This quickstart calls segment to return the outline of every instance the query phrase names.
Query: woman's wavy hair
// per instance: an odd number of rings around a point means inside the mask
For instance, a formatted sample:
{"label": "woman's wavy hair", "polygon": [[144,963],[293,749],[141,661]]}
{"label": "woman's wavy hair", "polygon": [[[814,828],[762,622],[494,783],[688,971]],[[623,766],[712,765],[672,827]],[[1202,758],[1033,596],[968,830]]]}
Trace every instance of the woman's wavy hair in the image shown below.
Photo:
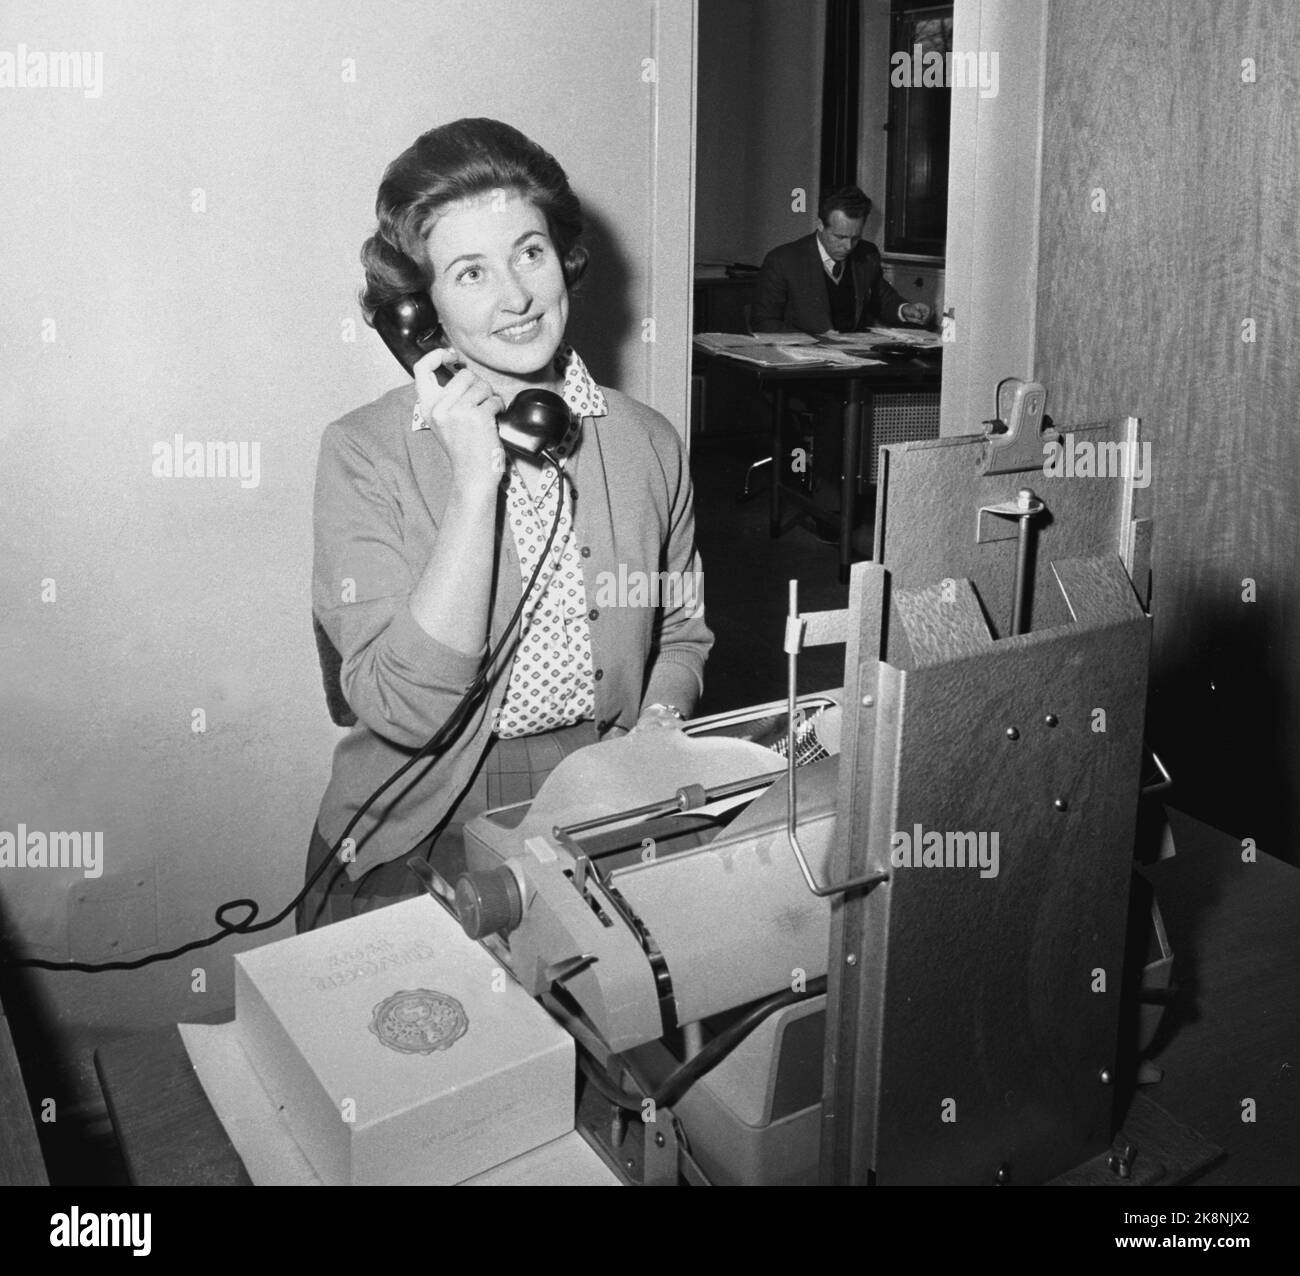
{"label": "woman's wavy hair", "polygon": [[376,198],[377,229],[363,245],[361,256],[366,281],[358,297],[367,323],[372,325],[375,310],[407,293],[429,291],[433,273],[424,242],[433,221],[446,205],[500,190],[510,190],[531,201],[544,215],[551,238],[561,261],[566,284],[572,289],[586,271],[588,252],[579,242],[583,227],[581,207],[561,166],[547,151],[507,124],[487,118],[466,118],[432,129],[423,135],[387,167]]}

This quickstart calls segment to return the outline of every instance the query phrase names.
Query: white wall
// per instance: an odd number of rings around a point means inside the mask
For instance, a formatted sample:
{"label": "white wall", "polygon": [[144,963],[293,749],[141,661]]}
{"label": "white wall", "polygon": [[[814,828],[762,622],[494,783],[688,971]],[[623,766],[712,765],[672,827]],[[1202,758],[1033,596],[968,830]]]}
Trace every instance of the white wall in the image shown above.
{"label": "white wall", "polygon": [[[699,0],[698,135],[695,256],[702,260],[738,260],[758,264],[770,248],[808,233],[815,225],[820,145],[821,92],[825,15],[824,0]],[[792,191],[805,191],[805,212],[792,209]]]}
{"label": "white wall", "polygon": [[[697,257],[709,260],[746,260],[758,265],[769,249],[814,229],[818,188],[825,11],[824,0],[699,0]],[[857,180],[874,202],[865,235],[879,245],[883,238],[889,78],[889,0],[861,0],[861,71]],[[790,192],[798,186],[809,193],[806,213],[792,211]]]}
{"label": "white wall", "polygon": [[[158,3],[154,0],[60,6],[9,0],[0,48],[103,53],[102,97],[71,89],[0,88],[3,254],[0,510],[0,829],[102,830],[107,866],[95,882],[73,871],[0,869],[0,925],[14,947],[54,959],[77,953],[100,958],[129,925],[166,947],[209,931],[214,906],[233,895],[255,896],[267,916],[295,893],[335,734],[326,715],[310,628],[311,494],[318,440],[325,423],[404,379],[355,308],[359,247],[372,226],[374,193],[384,165],[424,129],[462,115],[492,115],[515,124],[558,155],[593,218],[593,266],[574,309],[573,336],[599,378],[661,407],[684,433],[688,397],[691,125],[694,6],[687,0],[568,0],[562,7],[492,0]],[[64,1044],[213,1012],[229,997],[232,942],[131,975],[29,974],[6,987]],[[152,446],[175,435],[259,444],[260,483],[151,477]],[[207,994],[190,992],[196,966],[207,970]],[[642,340],[645,316],[656,318],[656,342]]]}
{"label": "white wall", "polygon": [[860,95],[858,153],[858,183],[874,203],[865,234],[883,250],[888,135],[885,129],[888,120],[890,57],[890,0],[861,0]]}
{"label": "white wall", "polygon": [[1048,8],[1044,0],[955,0],[953,47],[959,52],[979,51],[998,54],[998,94],[985,99],[976,88],[953,89],[944,307],[953,320],[955,339],[944,349],[940,428],[943,435],[981,433],[981,421],[995,415],[996,383],[1007,377],[1033,378],[1038,262],[1042,112]]}

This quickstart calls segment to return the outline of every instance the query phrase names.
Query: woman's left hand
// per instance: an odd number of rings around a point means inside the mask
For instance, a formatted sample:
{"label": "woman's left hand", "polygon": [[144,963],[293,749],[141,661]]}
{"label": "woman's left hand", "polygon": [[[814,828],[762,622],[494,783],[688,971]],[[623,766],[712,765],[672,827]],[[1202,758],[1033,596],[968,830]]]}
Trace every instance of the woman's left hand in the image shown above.
{"label": "woman's left hand", "polygon": [[680,713],[669,707],[661,705],[652,705],[646,707],[642,712],[633,730],[680,729],[684,725],[684,721]]}

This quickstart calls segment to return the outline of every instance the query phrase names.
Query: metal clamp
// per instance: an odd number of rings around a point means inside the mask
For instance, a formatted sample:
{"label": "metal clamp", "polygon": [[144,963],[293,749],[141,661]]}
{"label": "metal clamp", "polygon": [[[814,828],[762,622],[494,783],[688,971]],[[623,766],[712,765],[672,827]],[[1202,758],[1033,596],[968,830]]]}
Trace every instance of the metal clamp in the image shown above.
{"label": "metal clamp", "polygon": [[1059,432],[1043,422],[1046,392],[1041,383],[1011,377],[1003,380],[997,387],[997,417],[984,423],[986,429],[979,464],[979,474],[986,476],[1043,470],[1043,443],[1057,443],[1060,439]]}

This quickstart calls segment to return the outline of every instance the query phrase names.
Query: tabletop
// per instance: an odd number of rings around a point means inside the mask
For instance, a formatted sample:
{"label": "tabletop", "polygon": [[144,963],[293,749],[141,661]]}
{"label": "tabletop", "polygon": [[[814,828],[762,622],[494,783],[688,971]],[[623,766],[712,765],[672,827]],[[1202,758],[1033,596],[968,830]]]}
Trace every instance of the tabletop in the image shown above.
{"label": "tabletop", "polygon": [[[1180,992],[1159,1030],[1155,1060],[1164,1071],[1163,1081],[1144,1090],[1159,1106],[1226,1150],[1227,1157],[1197,1181],[1206,1185],[1300,1182],[1300,926],[1300,870],[1267,855],[1243,863],[1240,841],[1176,812],[1170,812],[1178,854],[1142,870],[1154,887],[1175,955],[1173,977]],[[172,1026],[105,1046],[96,1053],[96,1063],[132,1181],[141,1184],[249,1184],[247,1174],[202,1091],[176,1027]],[[1243,1122],[1241,1102],[1255,1098],[1259,1118]]]}

